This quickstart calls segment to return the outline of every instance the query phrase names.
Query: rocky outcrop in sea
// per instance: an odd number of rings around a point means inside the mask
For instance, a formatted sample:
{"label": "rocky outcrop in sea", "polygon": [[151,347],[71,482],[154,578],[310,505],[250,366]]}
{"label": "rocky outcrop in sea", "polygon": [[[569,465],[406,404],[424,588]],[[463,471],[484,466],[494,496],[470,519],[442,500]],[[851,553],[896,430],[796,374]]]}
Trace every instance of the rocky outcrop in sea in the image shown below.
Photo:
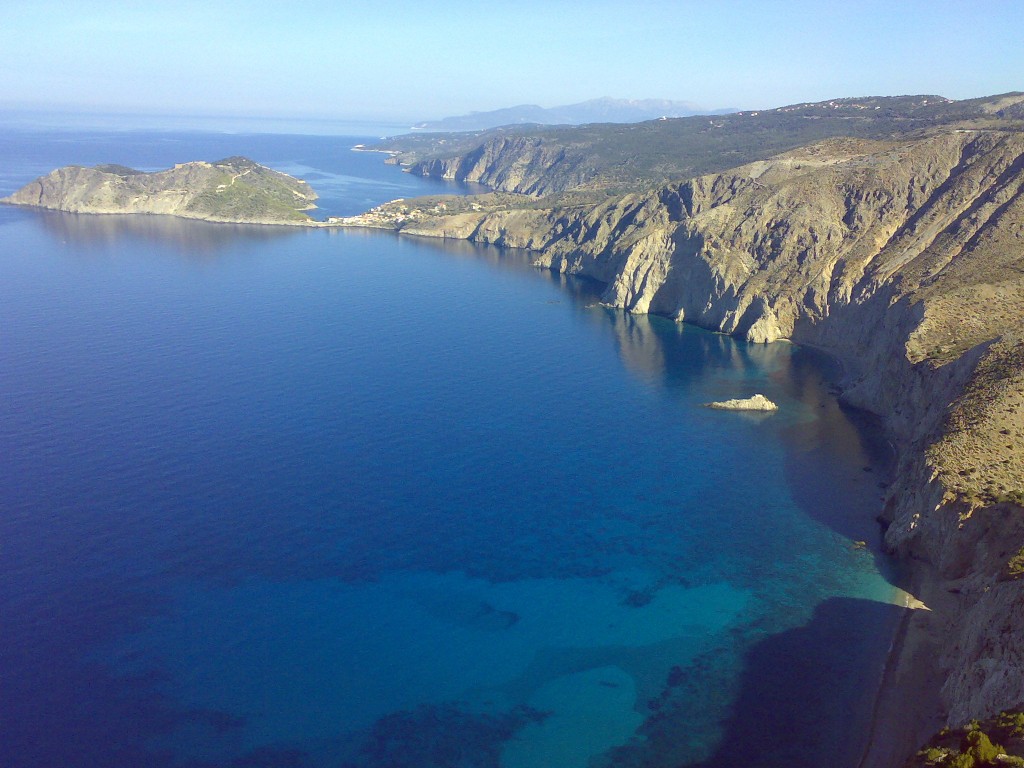
{"label": "rocky outcrop in sea", "polygon": [[779,409],[777,405],[762,394],[756,394],[748,398],[734,399],[707,403],[706,407],[714,409],[725,410],[750,411],[771,412]]}

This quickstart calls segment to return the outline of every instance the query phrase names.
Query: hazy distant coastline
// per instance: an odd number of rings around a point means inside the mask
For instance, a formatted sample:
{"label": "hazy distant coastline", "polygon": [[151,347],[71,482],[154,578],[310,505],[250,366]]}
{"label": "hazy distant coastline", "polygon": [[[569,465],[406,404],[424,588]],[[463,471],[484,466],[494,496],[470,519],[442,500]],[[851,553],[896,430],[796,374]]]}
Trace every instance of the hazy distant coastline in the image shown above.
{"label": "hazy distant coastline", "polygon": [[661,99],[618,99],[605,97],[568,105],[546,108],[533,104],[527,104],[487,111],[477,112],[417,123],[411,129],[418,131],[433,132],[482,130],[503,126],[536,124],[541,125],[576,125],[592,123],[633,123],[656,119],[721,114],[738,111],[734,108],[720,109],[707,109],[692,102]]}

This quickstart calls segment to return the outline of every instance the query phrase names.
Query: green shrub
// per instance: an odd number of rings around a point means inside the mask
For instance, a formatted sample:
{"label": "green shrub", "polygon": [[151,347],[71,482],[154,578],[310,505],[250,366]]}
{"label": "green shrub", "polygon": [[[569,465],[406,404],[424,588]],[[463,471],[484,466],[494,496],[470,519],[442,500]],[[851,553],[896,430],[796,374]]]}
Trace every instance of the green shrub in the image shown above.
{"label": "green shrub", "polygon": [[1000,746],[993,744],[989,736],[981,730],[971,730],[965,736],[961,748],[962,752],[971,755],[978,764],[991,764],[998,755],[1005,754],[1005,750]]}
{"label": "green shrub", "polygon": [[1023,548],[1010,558],[1005,567],[1006,574],[1011,577],[1015,578],[1024,575],[1024,548]]}
{"label": "green shrub", "polygon": [[974,756],[969,753],[962,753],[954,756],[944,765],[950,768],[975,768],[976,762]]}
{"label": "green shrub", "polygon": [[[996,725],[999,729],[1005,731],[1008,736],[1019,737],[1024,736],[1024,712],[1004,712],[999,715]],[[1013,559],[1020,558],[1020,566],[1023,573],[1024,571],[1024,549]]]}

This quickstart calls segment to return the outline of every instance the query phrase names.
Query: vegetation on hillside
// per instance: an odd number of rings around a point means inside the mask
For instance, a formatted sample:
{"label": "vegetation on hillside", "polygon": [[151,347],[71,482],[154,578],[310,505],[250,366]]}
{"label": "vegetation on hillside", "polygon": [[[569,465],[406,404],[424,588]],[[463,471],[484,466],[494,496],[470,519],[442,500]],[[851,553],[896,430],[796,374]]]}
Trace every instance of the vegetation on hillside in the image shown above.
{"label": "vegetation on hillside", "polygon": [[1005,711],[984,721],[973,720],[963,727],[954,729],[944,729],[935,736],[912,758],[906,763],[906,768],[985,768],[989,766],[1024,766],[1024,711]]}
{"label": "vegetation on hillside", "polygon": [[205,180],[204,184],[187,206],[188,211],[231,220],[257,220],[266,219],[304,221],[310,217],[301,210],[309,207],[310,197],[297,187],[297,180],[282,174],[272,171],[245,158],[231,157],[213,164],[218,173]]}
{"label": "vegetation on hillside", "polygon": [[119,164],[104,164],[95,166],[95,170],[100,171],[105,173],[109,173],[124,177],[142,174],[144,172]]}
{"label": "vegetation on hillside", "polygon": [[[656,120],[633,124],[599,124],[553,127],[509,127],[469,133],[409,135],[385,140],[375,148],[395,152],[397,161],[417,172],[427,173],[430,161],[473,156],[501,144],[515,144],[517,154],[557,152],[557,161],[549,167],[546,192],[563,192],[570,189],[626,192],[722,171],[827,138],[839,136],[875,139],[888,139],[959,123],[965,128],[1000,130],[1024,128],[1024,93],[1013,93],[981,99],[954,101],[937,96],[878,97],[793,105],[770,110],[738,112],[733,114]],[[504,186],[501,191],[525,191]]]}
{"label": "vegetation on hillside", "polygon": [[315,207],[316,194],[306,182],[265,167],[245,158],[236,156],[214,163],[200,161],[181,163],[163,171],[145,172],[114,163],[90,167],[72,165],[60,168],[26,185],[0,202],[81,213],[141,213],[171,215],[228,222],[290,224],[308,223],[312,221],[304,211]]}

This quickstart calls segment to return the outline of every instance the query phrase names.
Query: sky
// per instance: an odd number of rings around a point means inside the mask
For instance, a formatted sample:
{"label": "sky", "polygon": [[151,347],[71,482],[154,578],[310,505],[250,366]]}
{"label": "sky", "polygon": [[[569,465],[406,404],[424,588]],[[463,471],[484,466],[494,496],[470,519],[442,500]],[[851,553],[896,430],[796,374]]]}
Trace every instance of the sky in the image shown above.
{"label": "sky", "polygon": [[934,94],[960,99],[1024,89],[1024,3],[1019,0],[859,0],[833,1],[653,0],[473,0],[365,0],[301,1],[211,0],[170,2],[102,0],[1,0],[0,11],[0,108],[184,115],[229,115],[413,122],[528,103],[551,107],[600,97],[676,99],[709,108],[757,109],[847,96]]}

